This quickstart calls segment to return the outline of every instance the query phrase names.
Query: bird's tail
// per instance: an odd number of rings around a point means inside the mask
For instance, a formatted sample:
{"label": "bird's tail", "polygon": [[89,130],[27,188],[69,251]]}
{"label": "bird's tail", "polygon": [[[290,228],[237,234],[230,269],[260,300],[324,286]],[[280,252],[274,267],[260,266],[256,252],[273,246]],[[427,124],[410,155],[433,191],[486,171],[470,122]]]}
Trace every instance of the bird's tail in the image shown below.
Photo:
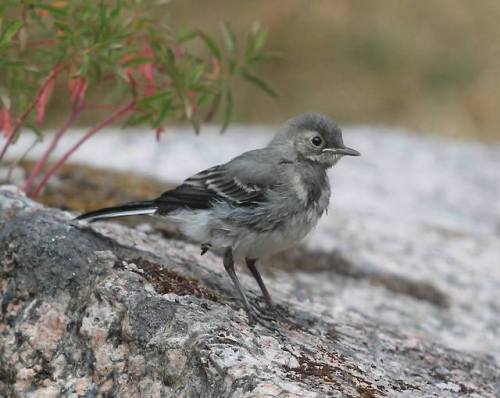
{"label": "bird's tail", "polygon": [[90,222],[105,219],[112,218],[129,216],[134,215],[144,215],[153,214],[157,211],[158,205],[153,202],[155,201],[143,201],[139,202],[132,202],[121,205],[120,206],[105,208],[89,212],[76,217],[77,220],[86,220]]}

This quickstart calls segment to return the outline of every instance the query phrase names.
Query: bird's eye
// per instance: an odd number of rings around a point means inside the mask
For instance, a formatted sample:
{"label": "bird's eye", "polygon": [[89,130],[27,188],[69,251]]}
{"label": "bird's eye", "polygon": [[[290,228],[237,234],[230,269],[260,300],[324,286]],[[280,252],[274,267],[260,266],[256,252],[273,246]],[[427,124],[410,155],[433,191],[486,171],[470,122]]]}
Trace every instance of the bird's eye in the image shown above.
{"label": "bird's eye", "polygon": [[313,137],[311,141],[313,145],[318,147],[322,145],[323,141],[321,137],[317,136],[316,136],[314,137]]}

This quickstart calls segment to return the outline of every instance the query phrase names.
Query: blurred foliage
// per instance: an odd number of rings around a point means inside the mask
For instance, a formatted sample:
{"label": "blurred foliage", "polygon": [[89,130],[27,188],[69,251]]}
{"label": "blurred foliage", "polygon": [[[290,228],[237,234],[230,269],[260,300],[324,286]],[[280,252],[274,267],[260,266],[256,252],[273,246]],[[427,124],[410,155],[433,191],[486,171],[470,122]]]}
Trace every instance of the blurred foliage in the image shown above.
{"label": "blurred foliage", "polygon": [[197,0],[173,0],[169,5],[172,15],[177,15],[173,25],[187,21],[211,32],[215,21],[222,19],[230,20],[235,27],[243,26],[258,18],[269,30],[269,46],[280,50],[283,56],[276,61],[263,67],[261,75],[271,82],[280,94],[278,102],[256,96],[256,91],[241,84],[234,86],[237,93],[235,120],[242,122],[267,123],[280,123],[291,115],[310,110],[325,112],[342,123],[388,124],[455,136],[478,137],[484,139],[500,139],[500,22],[500,2],[496,0],[471,1],[467,0],[336,0],[332,1],[278,0],[256,0],[252,1],[212,0],[209,7],[201,6]]}
{"label": "blurred foliage", "polygon": [[[500,39],[500,2],[496,0],[428,0],[421,2],[409,0],[313,0],[254,0],[250,1],[214,0],[203,2],[196,0],[172,0],[158,5],[156,1],[147,1],[148,16],[167,25],[170,31],[179,32],[183,26],[196,27],[214,38],[227,39],[220,28],[220,20],[230,21],[236,38],[247,34],[246,30],[256,19],[269,29],[268,47],[279,49],[282,56],[275,61],[259,66],[259,76],[271,82],[280,96],[277,101],[260,93],[241,79],[231,79],[233,120],[248,123],[278,123],[295,114],[311,110],[325,112],[342,123],[388,124],[455,136],[477,137],[483,139],[500,139]],[[49,117],[41,127],[58,127],[70,107],[65,95],[53,95],[47,110]],[[102,80],[97,89],[87,94],[88,104],[99,104],[118,94],[107,80]],[[105,109],[89,106],[77,123],[86,125],[105,115]],[[187,43],[194,50],[203,54],[202,40]],[[55,93],[66,90],[65,85],[56,85]],[[222,105],[219,122],[223,122],[224,106]]]}
{"label": "blurred foliage", "polygon": [[[198,131],[199,121],[212,117],[220,104],[224,104],[224,126],[229,122],[232,112],[232,97],[229,83],[231,76],[240,76],[273,95],[272,90],[252,73],[256,65],[270,56],[262,50],[268,33],[256,27],[248,34],[247,43],[239,54],[236,39],[228,24],[223,25],[225,47],[221,48],[211,36],[198,29],[173,32],[165,22],[154,17],[163,14],[162,2],[131,0],[102,1],[68,0],[40,1],[4,0],[0,7],[0,91],[3,108],[10,111],[11,120],[25,109],[35,96],[41,80],[55,72],[56,84],[66,79],[70,98],[84,84],[82,96],[91,95],[94,89],[106,83],[104,98],[105,108],[114,102],[121,101],[128,94],[137,97],[134,115],[127,120],[129,124],[146,123],[157,129],[169,120],[187,118]],[[201,39],[206,51],[192,51],[191,41]],[[36,121],[33,114],[25,123],[36,130]]]}
{"label": "blurred foliage", "polygon": [[[228,23],[222,23],[223,45],[199,28],[184,28],[172,29],[164,17],[164,1],[118,0],[111,1],[61,0],[44,1],[26,0],[3,0],[0,6],[0,129],[6,138],[0,150],[0,160],[25,126],[39,135],[55,89],[57,100],[66,102],[58,129],[40,160],[34,167],[24,186],[24,190],[36,197],[48,179],[84,141],[107,125],[126,117],[126,125],[148,125],[156,130],[158,138],[166,124],[173,120],[188,120],[197,133],[201,122],[211,120],[222,107],[222,131],[227,128],[233,113],[233,97],[231,87],[235,77],[250,83],[271,96],[276,95],[267,83],[255,75],[257,65],[272,58],[273,54],[264,50],[268,33],[255,23],[242,44]],[[32,190],[34,181],[42,171],[61,137],[88,110],[91,114],[93,126],[83,138],[51,167],[36,188]],[[91,110],[101,111],[101,117]]]}

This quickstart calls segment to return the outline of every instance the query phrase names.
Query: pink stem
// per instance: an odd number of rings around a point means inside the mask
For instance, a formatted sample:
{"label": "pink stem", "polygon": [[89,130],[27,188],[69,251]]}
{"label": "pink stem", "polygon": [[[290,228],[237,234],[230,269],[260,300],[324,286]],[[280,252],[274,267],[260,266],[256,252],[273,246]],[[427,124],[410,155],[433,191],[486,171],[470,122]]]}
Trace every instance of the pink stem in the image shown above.
{"label": "pink stem", "polygon": [[85,86],[81,83],[75,94],[75,98],[73,102],[71,112],[61,128],[54,137],[51,143],[40,160],[35,165],[23,186],[23,191],[29,194],[32,189],[33,183],[35,179],[40,173],[43,168],[46,164],[50,156],[60,140],[67,130],[74,122],[83,109],[83,99],[81,95],[85,88]]}
{"label": "pink stem", "polygon": [[37,198],[49,179],[68,159],[81,145],[96,133],[106,126],[112,123],[121,117],[133,108],[136,104],[136,100],[134,99],[122,107],[117,109],[111,114],[91,129],[53,165],[47,172],[40,183],[37,186],[32,195],[33,198]]}
{"label": "pink stem", "polygon": [[0,162],[7,151],[7,150],[12,143],[18,131],[24,123],[29,115],[35,108],[40,100],[42,94],[48,85],[62,69],[62,65],[54,68],[49,75],[45,80],[38,92],[34,100],[30,104],[20,117],[13,128],[8,137],[0,153]]}

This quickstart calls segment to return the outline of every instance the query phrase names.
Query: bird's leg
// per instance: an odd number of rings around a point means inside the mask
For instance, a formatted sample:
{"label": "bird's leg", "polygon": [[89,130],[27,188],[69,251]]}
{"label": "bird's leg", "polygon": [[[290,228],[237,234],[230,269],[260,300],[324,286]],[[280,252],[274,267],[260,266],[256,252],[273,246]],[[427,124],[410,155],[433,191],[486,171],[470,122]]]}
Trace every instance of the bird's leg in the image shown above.
{"label": "bird's leg", "polygon": [[251,322],[258,323],[267,328],[274,331],[279,332],[279,329],[272,325],[275,321],[275,314],[268,315],[257,311],[252,308],[246,296],[243,291],[240,283],[235,272],[234,265],[234,261],[232,252],[232,248],[227,248],[224,254],[223,263],[225,268],[227,272],[231,278],[235,287],[238,292],[243,303],[244,307]]}
{"label": "bird's leg", "polygon": [[257,282],[262,292],[264,299],[266,303],[267,307],[271,309],[274,308],[274,304],[269,293],[259,272],[255,264],[257,260],[258,259],[246,258],[246,264],[253,276]]}
{"label": "bird's leg", "polygon": [[258,270],[255,264],[257,261],[257,259],[245,258],[247,266],[251,272],[258,284],[261,290],[266,303],[266,309],[260,311],[259,316],[267,320],[271,320],[275,321],[278,320],[290,322],[289,318],[287,313],[282,311],[282,310],[279,306],[275,305],[270,295]]}
{"label": "bird's leg", "polygon": [[238,278],[235,272],[234,266],[234,262],[232,250],[230,247],[225,250],[223,261],[224,267],[226,271],[229,275],[242,301],[246,311],[249,316],[252,320],[255,320],[255,315],[252,310],[247,298],[244,293]]}

